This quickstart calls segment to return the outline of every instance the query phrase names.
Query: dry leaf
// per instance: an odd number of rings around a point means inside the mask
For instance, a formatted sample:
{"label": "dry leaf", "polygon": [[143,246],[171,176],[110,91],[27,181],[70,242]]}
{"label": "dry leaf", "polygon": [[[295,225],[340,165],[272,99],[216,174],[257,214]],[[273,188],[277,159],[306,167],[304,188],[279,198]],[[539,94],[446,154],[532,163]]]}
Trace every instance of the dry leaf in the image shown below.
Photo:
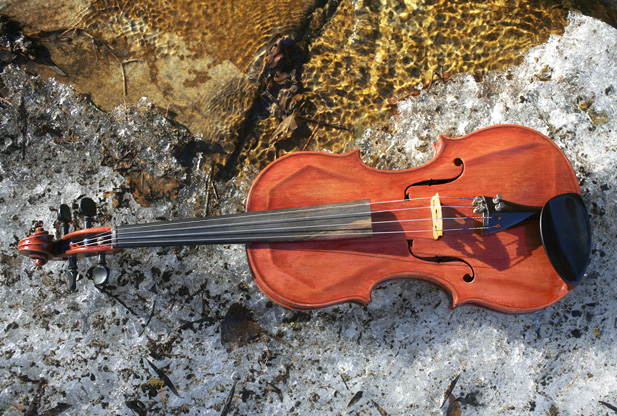
{"label": "dry leaf", "polygon": [[240,347],[257,338],[264,333],[264,329],[258,324],[254,320],[250,311],[238,303],[233,303],[225,316],[221,324],[221,340],[222,344],[228,352],[232,351]]}
{"label": "dry leaf", "polygon": [[358,391],[353,397],[348,404],[347,407],[348,408],[352,406],[357,402],[363,397],[363,391]]}
{"label": "dry leaf", "polygon": [[[181,396],[175,386],[168,377],[164,371],[156,367],[153,363],[146,359],[146,360],[155,372],[162,382],[164,384],[160,387],[166,386],[169,387],[176,396],[181,397]],[[151,382],[155,382],[153,381],[157,379],[153,379],[149,382],[145,384],[147,384]],[[142,388],[143,390],[143,385]]]}
{"label": "dry leaf", "polygon": [[442,403],[441,408],[444,405],[446,400],[450,397],[452,392],[456,385],[461,374],[459,374],[452,380],[445,393],[444,394],[444,400]]}
{"label": "dry leaf", "polygon": [[461,416],[461,408],[459,402],[455,399],[453,395],[450,394],[448,397],[449,404],[446,412],[446,416]]}
{"label": "dry leaf", "polygon": [[144,207],[148,207],[153,200],[167,198],[173,199],[177,198],[180,182],[175,178],[166,176],[162,177],[154,177],[145,171],[132,171],[127,178],[127,184],[133,191],[133,196],[138,203]]}

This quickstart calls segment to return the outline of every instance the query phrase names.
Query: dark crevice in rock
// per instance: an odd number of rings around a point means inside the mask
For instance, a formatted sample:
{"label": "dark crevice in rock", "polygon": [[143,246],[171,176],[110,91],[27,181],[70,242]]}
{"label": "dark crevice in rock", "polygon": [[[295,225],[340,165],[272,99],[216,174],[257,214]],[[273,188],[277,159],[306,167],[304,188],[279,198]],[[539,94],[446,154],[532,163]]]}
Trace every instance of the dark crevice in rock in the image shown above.
{"label": "dark crevice in rock", "polygon": [[[235,133],[236,137],[234,149],[226,159],[224,165],[218,165],[215,180],[227,180],[236,175],[241,162],[252,147],[250,140],[255,137],[254,133],[260,121],[271,116],[275,116],[279,122],[299,108],[302,102],[302,86],[300,82],[303,66],[310,57],[309,49],[311,41],[316,38],[324,26],[334,14],[341,0],[318,0],[299,25],[295,33],[287,35],[279,34],[273,37],[266,50],[258,80],[259,84],[251,106],[243,119],[237,127]],[[307,136],[311,132],[303,126],[298,132]]]}

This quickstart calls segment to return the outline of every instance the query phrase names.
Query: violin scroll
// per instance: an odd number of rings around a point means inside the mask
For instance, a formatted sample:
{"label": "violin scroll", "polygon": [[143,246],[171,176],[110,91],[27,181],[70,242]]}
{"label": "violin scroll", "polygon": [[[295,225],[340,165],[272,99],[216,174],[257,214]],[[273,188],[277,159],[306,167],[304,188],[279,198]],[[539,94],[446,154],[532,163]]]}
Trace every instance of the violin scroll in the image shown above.
{"label": "violin scroll", "polygon": [[63,237],[56,240],[42,227],[36,228],[35,233],[19,242],[18,249],[20,254],[34,259],[37,266],[41,266],[52,260],[56,261],[67,260],[68,264],[66,273],[69,287],[73,291],[76,287],[76,282],[78,278],[77,263],[78,258],[98,256],[98,264],[93,270],[92,275],[95,285],[100,286],[108,282],[110,273],[105,262],[105,254],[112,254],[117,251],[112,244],[112,229],[107,227],[90,228],[92,219],[96,212],[96,208],[93,201],[89,198],[83,198],[80,204],[80,212],[84,217],[87,228],[68,233],[68,226],[71,219],[70,208],[62,203],[58,212],[58,219],[62,224]]}
{"label": "violin scroll", "polygon": [[97,227],[72,232],[55,241],[49,233],[42,228],[37,228],[34,234],[21,240],[18,246],[18,250],[20,254],[37,260],[36,266],[41,266],[50,261],[58,261],[67,260],[71,256],[75,256],[79,258],[96,256],[102,253],[112,254],[119,251],[112,246],[111,236],[112,232],[111,227]]}
{"label": "violin scroll", "polygon": [[37,227],[33,235],[23,239],[19,242],[18,247],[19,253],[23,255],[34,259],[37,266],[41,266],[47,263],[53,257],[52,250],[52,239],[49,233],[41,227]]}

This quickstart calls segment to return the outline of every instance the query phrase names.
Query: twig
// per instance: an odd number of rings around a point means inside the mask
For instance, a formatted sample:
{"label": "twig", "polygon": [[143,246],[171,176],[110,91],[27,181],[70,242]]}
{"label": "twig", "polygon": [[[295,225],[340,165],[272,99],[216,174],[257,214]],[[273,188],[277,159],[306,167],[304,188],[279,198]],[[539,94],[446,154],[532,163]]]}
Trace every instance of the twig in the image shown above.
{"label": "twig", "polygon": [[236,385],[235,381],[228,396],[225,402],[225,404],[220,414],[220,416],[225,416],[229,413],[234,395]]}
{"label": "twig", "polygon": [[103,288],[99,288],[99,290],[112,298],[127,309],[130,313],[137,317],[139,317],[139,315],[133,311],[133,310],[115,295],[108,291],[107,289]]}
{"label": "twig", "polygon": [[[122,76],[123,82],[123,94],[125,98],[127,95],[127,91],[128,89],[126,79],[126,75],[124,65],[121,61],[120,63]],[[114,55],[115,57],[115,54]]]}
{"label": "twig", "polygon": [[276,336],[270,332],[266,330],[263,330],[263,334],[291,348],[297,352],[300,352],[300,350],[292,345],[286,341]]}
{"label": "twig", "polygon": [[604,401],[599,401],[599,403],[612,410],[615,412],[617,412],[617,407],[610,404]]}
{"label": "twig", "polygon": [[163,389],[163,387],[162,385],[159,391],[160,395],[161,396],[164,408],[166,409],[166,401]]}
{"label": "twig", "polygon": [[208,216],[210,197],[210,186],[211,178],[213,170],[213,166],[212,165],[206,179],[206,191],[205,210],[205,215]]}
{"label": "twig", "polygon": [[330,123],[314,119],[306,116],[298,115],[297,117],[307,122],[317,124],[324,127],[337,129],[352,132],[353,130],[352,128],[347,126],[333,123]]}
{"label": "twig", "polygon": [[67,29],[58,35],[58,38],[60,38],[64,36],[67,33],[71,31],[73,31],[73,34],[68,37],[70,37],[74,36],[80,28],[79,25],[76,25],[72,27]]}
{"label": "twig", "polygon": [[303,148],[302,147],[302,151],[306,150],[306,147],[307,149],[309,143],[315,134],[316,134],[317,130],[322,126],[318,125],[317,125],[307,140]]}
{"label": "twig", "polygon": [[220,198],[216,187],[216,183],[215,182],[211,182],[211,186],[214,193],[216,200],[218,204],[220,202]]}
{"label": "twig", "polygon": [[154,312],[156,305],[156,299],[153,304],[153,306],[150,315],[147,320],[143,327],[143,328],[139,335],[140,336],[144,333],[146,328],[149,324],[154,314]]}
{"label": "twig", "polygon": [[388,416],[388,414],[378,403],[373,400],[370,400],[377,409],[382,416]]}
{"label": "twig", "polygon": [[129,59],[124,61],[120,60],[120,59],[110,46],[108,45],[106,41],[97,39],[93,36],[84,31],[83,33],[87,36],[91,38],[93,42],[100,42],[118,62],[120,64],[123,81],[123,94],[126,98],[128,91],[125,69],[124,65],[130,63],[139,61],[136,59]]}
{"label": "twig", "polygon": [[0,97],[0,100],[8,104],[12,107],[14,107],[12,103],[11,102],[7,100],[2,97]]}
{"label": "twig", "polygon": [[435,76],[438,73],[435,71],[433,71],[431,77],[431,78],[428,85],[426,89],[427,91],[431,91],[430,90],[433,84]]}
{"label": "twig", "polygon": [[[428,393],[428,395],[431,400],[437,407],[439,404],[432,396],[429,391],[425,388],[423,390]],[[443,404],[442,405],[443,407]]]}
{"label": "twig", "polygon": [[441,72],[435,71],[433,71],[428,87],[427,85],[426,91],[430,91],[431,88],[434,83],[435,76],[437,76],[442,83],[447,83],[450,78],[447,75],[444,77]]}
{"label": "twig", "polygon": [[138,61],[134,59],[124,61],[120,61],[119,57],[112,51],[110,49],[110,52],[118,61],[121,67],[121,71],[123,80],[123,94],[125,98],[128,94],[128,88],[127,84],[125,68],[125,64],[130,63]]}

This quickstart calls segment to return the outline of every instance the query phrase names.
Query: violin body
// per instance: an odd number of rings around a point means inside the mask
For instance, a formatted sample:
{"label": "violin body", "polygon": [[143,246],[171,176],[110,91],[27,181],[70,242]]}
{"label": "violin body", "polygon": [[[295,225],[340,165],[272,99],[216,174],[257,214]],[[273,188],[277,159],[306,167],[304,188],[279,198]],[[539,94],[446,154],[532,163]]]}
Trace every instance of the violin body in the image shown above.
{"label": "violin body", "polygon": [[72,213],[66,204],[61,205],[57,218],[63,225],[63,236],[56,240],[42,228],[19,242],[19,252],[34,259],[39,266],[50,260],[66,260],[69,287],[74,290],[78,276],[77,259],[98,256],[98,266],[91,272],[95,285],[104,285],[110,276],[104,257],[123,248],[238,243],[246,243],[248,259],[257,285],[269,298],[291,309],[315,309],[345,302],[368,303],[375,286],[394,279],[415,279],[438,285],[450,298],[450,307],[469,304],[505,313],[533,312],[553,304],[571,291],[584,275],[591,251],[591,229],[575,173],[566,157],[550,139],[535,131],[521,126],[503,125],[485,128],[456,139],[440,136],[435,145],[435,158],[420,167],[398,171],[385,171],[368,167],[360,160],[358,151],[340,155],[312,152],[292,153],[275,161],[258,175],[247,198],[246,213],[128,225],[91,228],[91,218],[97,213],[93,200],[83,197],[79,209],[87,228],[68,233]]}
{"label": "violin body", "polygon": [[[505,313],[528,313],[544,308],[558,301],[575,287],[559,276],[546,255],[537,221],[522,224],[491,234],[461,224],[470,220],[451,220],[453,230],[436,239],[431,231],[422,232],[422,227],[430,229],[430,210],[423,201],[437,193],[448,198],[473,198],[479,195],[502,194],[504,199],[528,206],[542,206],[555,195],[580,192],[577,178],[567,158],[551,140],[535,131],[521,126],[503,125],[479,130],[457,139],[440,136],[435,145],[435,156],[430,162],[415,168],[398,171],[382,171],[367,166],[360,160],[358,151],[340,155],[310,152],[293,153],[278,159],[262,171],[252,186],[246,205],[247,212],[269,210],[368,199],[374,201],[394,201],[371,206],[374,234],[371,238],[283,242],[255,242],[247,245],[247,254],[257,285],[269,298],[286,307],[296,309],[314,309],[345,302],[368,303],[376,286],[390,280],[413,279],[437,285],[450,297],[450,307],[469,304]],[[465,218],[464,208],[445,199],[443,217]],[[407,208],[417,205],[417,209],[400,209],[402,200],[408,200]]]}

